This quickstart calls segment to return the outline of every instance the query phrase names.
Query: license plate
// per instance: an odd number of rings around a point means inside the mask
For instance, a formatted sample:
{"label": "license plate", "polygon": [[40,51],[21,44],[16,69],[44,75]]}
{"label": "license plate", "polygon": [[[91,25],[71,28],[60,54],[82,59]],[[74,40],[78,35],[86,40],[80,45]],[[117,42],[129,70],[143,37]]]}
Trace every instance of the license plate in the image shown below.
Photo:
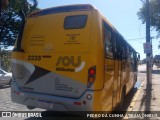
{"label": "license plate", "polygon": [[48,101],[41,100],[37,100],[37,103],[38,107],[48,109],[53,109],[53,103]]}

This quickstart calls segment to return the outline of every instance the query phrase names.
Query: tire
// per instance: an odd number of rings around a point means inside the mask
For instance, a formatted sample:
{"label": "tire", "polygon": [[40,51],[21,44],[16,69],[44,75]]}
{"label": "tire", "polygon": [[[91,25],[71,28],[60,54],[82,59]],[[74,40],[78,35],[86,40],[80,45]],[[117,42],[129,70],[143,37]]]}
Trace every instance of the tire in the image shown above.
{"label": "tire", "polygon": [[25,106],[30,110],[35,109],[35,107],[29,106]]}
{"label": "tire", "polygon": [[12,78],[8,84],[10,87],[11,85],[11,84]]}
{"label": "tire", "polygon": [[124,107],[124,100],[126,92],[124,87],[121,93],[121,99],[119,104],[116,110],[117,111],[123,111]]}

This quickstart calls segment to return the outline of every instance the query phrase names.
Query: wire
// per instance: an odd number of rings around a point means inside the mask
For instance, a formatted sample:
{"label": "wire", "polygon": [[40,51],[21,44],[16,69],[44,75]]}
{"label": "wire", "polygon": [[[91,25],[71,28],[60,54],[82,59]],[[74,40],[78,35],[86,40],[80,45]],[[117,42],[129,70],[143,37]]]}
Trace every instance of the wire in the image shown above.
{"label": "wire", "polygon": [[139,37],[141,38],[137,38],[127,39],[128,40],[136,40],[145,38],[147,37]]}
{"label": "wire", "polygon": [[[139,37],[141,38],[137,38],[127,39],[128,40],[137,40],[147,38],[145,37]],[[152,39],[156,38],[156,36],[151,36],[153,37],[149,37]]]}

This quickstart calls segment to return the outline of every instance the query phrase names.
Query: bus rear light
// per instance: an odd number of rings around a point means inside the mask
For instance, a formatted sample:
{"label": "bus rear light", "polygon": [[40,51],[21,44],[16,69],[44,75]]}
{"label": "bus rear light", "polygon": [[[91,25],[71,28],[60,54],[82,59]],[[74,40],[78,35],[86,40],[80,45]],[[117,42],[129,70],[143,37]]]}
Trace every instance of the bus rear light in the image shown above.
{"label": "bus rear light", "polygon": [[96,66],[92,66],[88,71],[88,82],[87,87],[90,88],[94,82],[96,77]]}
{"label": "bus rear light", "polygon": [[90,100],[92,99],[92,95],[91,94],[87,94],[87,99]]}
{"label": "bus rear light", "polygon": [[94,82],[94,78],[93,77],[89,77],[88,82],[92,82],[90,83]]}
{"label": "bus rear light", "polygon": [[95,75],[95,70],[94,69],[90,69],[89,72],[90,75]]}
{"label": "bus rear light", "polygon": [[81,102],[74,102],[75,105],[81,105]]}
{"label": "bus rear light", "polygon": [[14,93],[17,95],[20,95],[20,92],[16,92],[14,89]]}

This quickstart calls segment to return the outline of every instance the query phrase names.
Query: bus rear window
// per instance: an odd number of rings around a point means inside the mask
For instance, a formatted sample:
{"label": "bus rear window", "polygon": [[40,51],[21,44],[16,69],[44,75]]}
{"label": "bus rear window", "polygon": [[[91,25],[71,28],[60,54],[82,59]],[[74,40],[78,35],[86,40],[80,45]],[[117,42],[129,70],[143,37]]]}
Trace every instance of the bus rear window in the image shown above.
{"label": "bus rear window", "polygon": [[64,29],[80,29],[85,27],[87,20],[87,15],[76,15],[74,16],[68,16],[65,18],[64,25]]}

